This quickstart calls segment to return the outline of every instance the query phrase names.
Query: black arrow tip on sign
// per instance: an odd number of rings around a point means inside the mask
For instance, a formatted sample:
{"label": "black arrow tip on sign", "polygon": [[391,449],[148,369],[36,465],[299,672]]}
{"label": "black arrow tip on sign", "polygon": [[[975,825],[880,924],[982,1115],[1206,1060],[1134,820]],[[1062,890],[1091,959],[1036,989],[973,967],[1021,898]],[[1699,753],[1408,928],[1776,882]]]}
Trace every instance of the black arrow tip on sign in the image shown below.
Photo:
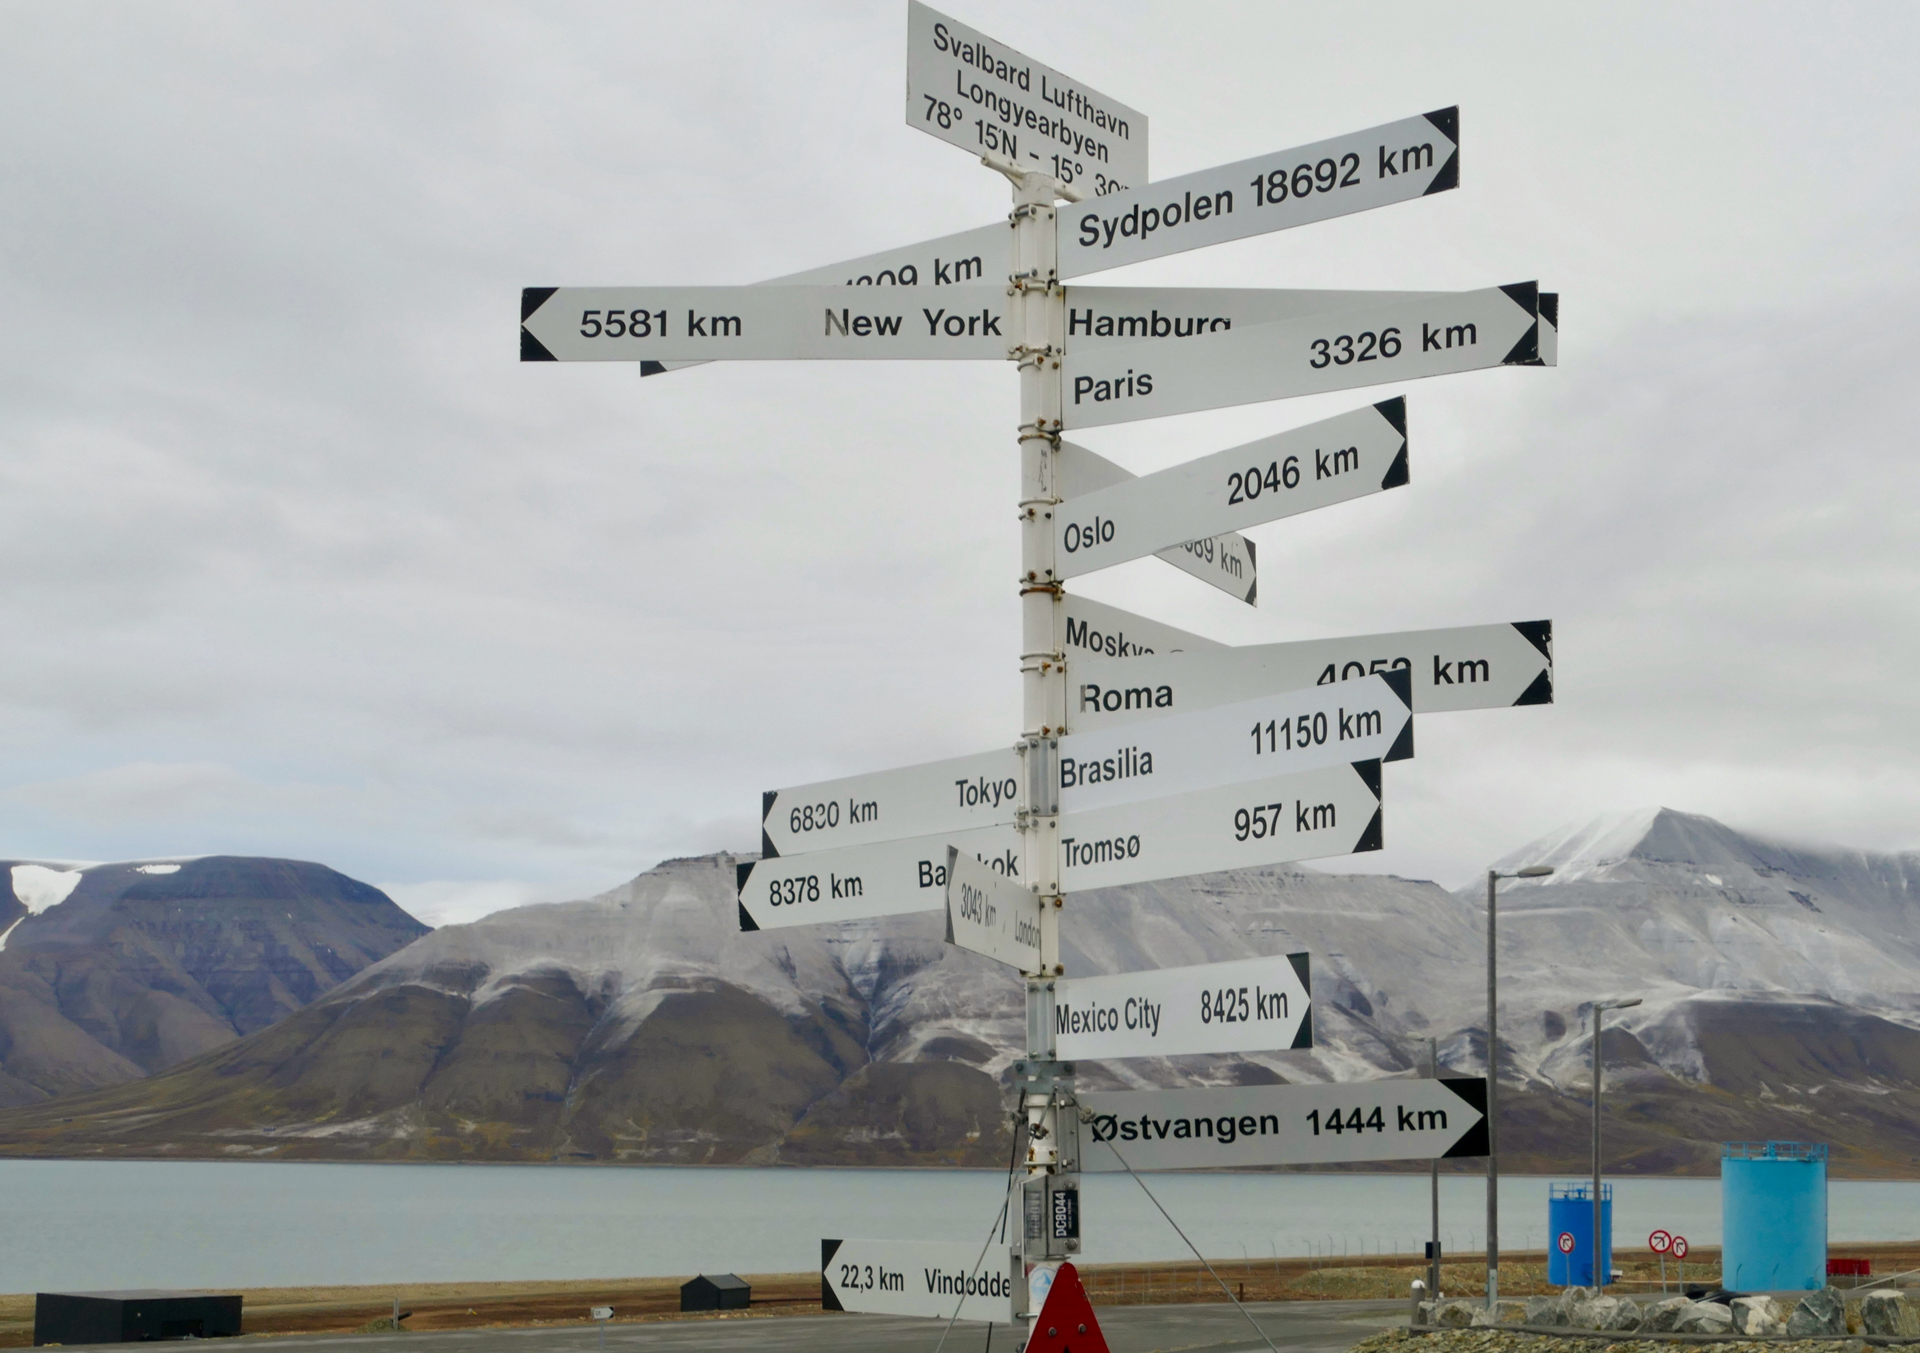
{"label": "black arrow tip on sign", "polygon": [[834,1257],[843,1242],[839,1239],[827,1239],[823,1238],[821,1242],[821,1261],[822,1275],[821,1282],[822,1304],[824,1309],[834,1311],[844,1310],[828,1279],[827,1274]]}
{"label": "black arrow tip on sign", "polygon": [[1548,704],[1553,703],[1553,688],[1551,670],[1543,670],[1517,699],[1513,702],[1514,706]]}
{"label": "black arrow tip on sign", "polygon": [[742,932],[754,932],[760,929],[757,924],[742,903],[737,903],[739,927]]}
{"label": "black arrow tip on sign", "polygon": [[1414,756],[1414,719],[1407,718],[1399,735],[1392,746],[1382,760],[1391,761],[1410,759]]}
{"label": "black arrow tip on sign", "polygon": [[520,331],[520,361],[525,362],[552,362],[557,360],[545,346],[523,325]]}
{"label": "black arrow tip on sign", "polygon": [[640,364],[640,373],[643,378],[656,375],[665,374],[667,369],[662,362],[650,360],[642,360]]}
{"label": "black arrow tip on sign", "polygon": [[1551,619],[1527,622],[1511,622],[1514,629],[1540,652],[1542,656],[1551,661],[1552,627]]}
{"label": "black arrow tip on sign", "polygon": [[1245,542],[1252,579],[1244,600],[1245,604],[1251,605],[1257,605],[1258,576],[1256,543],[1248,538]]}
{"label": "black arrow tip on sign", "polygon": [[1405,400],[1403,396],[1397,396],[1390,399],[1378,402],[1374,406],[1377,412],[1404,438],[1407,430]]}
{"label": "black arrow tip on sign", "polygon": [[1538,294],[1538,308],[1540,316],[1546,320],[1548,324],[1557,330],[1559,326],[1558,304],[1559,300],[1559,294],[1542,292]]}
{"label": "black arrow tip on sign", "polygon": [[1381,809],[1377,809],[1367,827],[1356,844],[1353,853],[1371,852],[1383,849],[1383,818]]}
{"label": "black arrow tip on sign", "polygon": [[524,324],[558,289],[557,287],[523,287],[522,298],[521,320]]}
{"label": "black arrow tip on sign", "polygon": [[1428,121],[1439,131],[1457,146],[1459,141],[1459,109],[1457,105],[1424,114]]}
{"label": "black arrow tip on sign", "polygon": [[1381,481],[1381,490],[1406,486],[1410,481],[1408,449],[1403,445]]}
{"label": "black arrow tip on sign", "polygon": [[1381,782],[1380,761],[1376,759],[1351,763],[1353,769],[1377,800],[1381,795]]}
{"label": "black arrow tip on sign", "polygon": [[1480,1116],[1474,1126],[1442,1154],[1442,1158],[1483,1157],[1488,1156],[1490,1147],[1486,1113],[1487,1107],[1487,1084],[1484,1078],[1442,1078],[1439,1083],[1457,1096]]}
{"label": "black arrow tip on sign", "polygon": [[1410,711],[1411,708],[1411,668],[1393,668],[1379,673],[1388,686]]}

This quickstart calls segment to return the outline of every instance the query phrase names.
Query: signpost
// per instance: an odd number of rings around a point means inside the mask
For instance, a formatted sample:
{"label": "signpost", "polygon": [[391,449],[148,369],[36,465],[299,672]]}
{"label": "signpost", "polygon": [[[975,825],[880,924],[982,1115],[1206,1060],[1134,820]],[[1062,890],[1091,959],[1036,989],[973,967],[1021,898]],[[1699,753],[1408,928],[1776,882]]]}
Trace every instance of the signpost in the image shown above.
{"label": "signpost", "polygon": [[1425,1079],[1113,1093],[1076,1091],[1071,1058],[1126,1058],[1306,1048],[1313,1040],[1306,955],[1095,977],[1066,977],[1059,928],[1066,893],[1382,848],[1381,762],[1412,755],[1412,713],[1546,703],[1553,698],[1550,624],[1529,622],[1234,648],[1063,590],[1067,579],[1152,554],[1250,604],[1259,592],[1255,553],[1241,529],[1407,484],[1406,410],[1401,396],[1140,478],[1061,437],[1065,430],[1501,366],[1557,362],[1559,298],[1531,282],[1467,292],[1088,287],[1064,279],[1449,190],[1458,185],[1459,119],[1451,108],[1156,183],[1148,179],[1146,116],[1006,45],[908,0],[908,124],[969,152],[1014,183],[1009,219],[744,287],[537,287],[522,292],[522,361],[632,361],[644,375],[711,360],[1011,360],[1019,373],[1022,731],[1011,748],[772,791],[762,797],[762,858],[738,865],[738,919],[744,931],[945,908],[947,940],[1025,973],[1029,1042],[1011,1074],[1028,1147],[1010,1266],[961,1243],[823,1241],[822,1301],[828,1308],[995,1320],[1026,1316],[1059,1260],[1081,1249],[1079,1169],[1227,1168],[1477,1155],[1487,1151],[1486,1082]]}
{"label": "signpost", "polygon": [[1528,282],[1457,293],[1436,293],[1414,300],[1394,300],[1195,337],[1179,344],[1141,342],[1080,353],[1069,350],[1062,366],[1065,382],[1064,427],[1084,428],[1506,365],[1537,365],[1537,285]]}
{"label": "signpost", "polygon": [[[1237,533],[1229,532],[1203,538],[1182,537],[1178,543],[1151,551],[1156,557],[1249,604],[1256,601],[1258,577],[1253,543]],[[1055,492],[1066,500],[1137,480],[1132,473],[1089,450],[1063,441],[1056,452]]]}
{"label": "signpost", "polygon": [[1077,1092],[1079,1103],[1092,1117],[1082,1128],[1082,1171],[1209,1169],[1242,1169],[1276,1165],[1470,1157],[1486,1155],[1485,1079],[1421,1079],[1323,1084],[1299,1084],[1158,1091]]}
{"label": "signpost", "polygon": [[1012,748],[767,792],[763,795],[762,855],[771,858],[855,845],[1010,824],[1016,819],[1022,758]]}
{"label": "signpost", "polygon": [[943,905],[947,881],[947,850],[955,844],[1008,876],[1021,875],[1020,835],[1010,826],[978,830],[882,841],[741,863],[737,867],[739,922],[743,931],[851,920],[935,909]]}
{"label": "signpost", "polygon": [[855,359],[1004,360],[1007,356],[1005,287],[966,283],[929,296],[917,288],[851,289],[841,286],[683,287],[532,287],[522,291],[521,361],[569,361]]}
{"label": "signpost", "polygon": [[1563,1231],[1558,1235],[1557,1246],[1562,1254],[1571,1254],[1576,1247],[1577,1241],[1572,1233]]}
{"label": "signpost", "polygon": [[1063,279],[1450,190],[1458,185],[1458,109],[1450,108],[1318,142],[1146,185],[1144,172],[1134,189],[1078,204],[1061,212],[1058,253]]}
{"label": "signpost", "polygon": [[1064,892],[1125,885],[1173,877],[1366,852],[1383,848],[1379,761],[1366,761],[1150,800],[1137,800],[1092,809],[1056,819],[1061,836],[1058,855],[1059,889]]}
{"label": "signpost", "polygon": [[1666,1289],[1665,1258],[1673,1243],[1673,1235],[1663,1230],[1655,1230],[1650,1234],[1648,1242],[1649,1248],[1659,1256],[1661,1288],[1664,1294]]}
{"label": "signpost", "polygon": [[1042,972],[1040,944],[1041,904],[1033,890],[958,849],[950,846],[947,853],[946,941],[1006,964],[1024,973]]}
{"label": "signpost", "polygon": [[1381,672],[1406,671],[1411,679],[1412,708],[1416,714],[1548,703],[1553,699],[1550,621],[1537,621],[1264,645],[1127,653],[1116,657],[1091,648],[1072,665],[1068,721],[1075,733],[1133,723],[1169,712],[1194,710],[1244,700],[1264,692],[1333,685]]}
{"label": "signpost", "polygon": [[1374,674],[1355,682],[1307,688],[1060,738],[1056,758],[1060,811],[1071,816],[1093,808],[1251,781],[1363,760],[1400,760],[1413,755],[1413,733],[1406,672]]}
{"label": "signpost", "polygon": [[985,1263],[979,1262],[981,1246],[962,1243],[896,1240],[823,1239],[821,1243],[821,1293],[823,1309],[954,1319],[1002,1322],[1011,1320],[1012,1285],[1004,1257],[989,1250]]}
{"label": "signpost", "polygon": [[1312,1048],[1309,955],[1297,954],[1057,981],[1054,993],[1055,1054],[1065,1060],[1168,1056]]}
{"label": "signpost", "polygon": [[1067,579],[1130,560],[1180,542],[1197,540],[1404,485],[1408,482],[1405,404],[1396,398],[1079,496],[1070,496],[1054,510],[1059,576]]}
{"label": "signpost", "polygon": [[1100,196],[1148,181],[1148,128],[1146,115],[914,0],[908,0],[907,124],[979,156],[991,156]]}

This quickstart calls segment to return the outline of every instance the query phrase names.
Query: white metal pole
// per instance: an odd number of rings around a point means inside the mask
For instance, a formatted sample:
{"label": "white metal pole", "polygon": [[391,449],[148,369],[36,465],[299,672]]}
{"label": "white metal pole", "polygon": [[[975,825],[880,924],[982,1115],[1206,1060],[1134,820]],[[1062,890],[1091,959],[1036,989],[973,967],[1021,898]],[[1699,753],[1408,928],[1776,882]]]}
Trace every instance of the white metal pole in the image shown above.
{"label": "white metal pole", "polygon": [[[1060,361],[1064,295],[1058,284],[1054,205],[1058,186],[1049,176],[1023,172],[1014,178],[1009,309],[1020,383],[1021,559],[1018,586],[1021,604],[1022,742],[1028,762],[1026,811],[1021,821],[1023,876],[1041,898],[1041,973],[1027,981],[1028,1058],[1035,1063],[1053,1061],[1053,979],[1063,972],[1060,956],[1059,826],[1053,748],[1065,722],[1066,682],[1059,631],[1061,604],[1055,557],[1054,513],[1057,503],[1057,453],[1062,414]],[[1029,1086],[1023,1106],[1029,1138],[1026,1178],[1053,1173],[1060,1163],[1057,1097],[1049,1076],[1045,1088]]]}

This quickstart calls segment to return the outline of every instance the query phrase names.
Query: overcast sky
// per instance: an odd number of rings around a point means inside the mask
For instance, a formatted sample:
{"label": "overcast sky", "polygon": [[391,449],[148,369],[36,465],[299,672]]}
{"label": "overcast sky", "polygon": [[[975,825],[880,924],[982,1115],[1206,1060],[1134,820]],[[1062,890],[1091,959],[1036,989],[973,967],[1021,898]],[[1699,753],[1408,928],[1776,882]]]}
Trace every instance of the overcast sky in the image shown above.
{"label": "overcast sky", "polygon": [[[88,860],[215,852],[302,856],[383,885],[430,921],[607,888],[669,855],[755,847],[762,789],[1001,746],[1018,733],[1015,374],[990,363],[736,363],[641,381],[630,365],[517,363],[517,296],[525,284],[741,284],[1001,218],[1006,182],[903,119],[905,4],[0,3],[0,604],[9,641],[0,673],[0,852]],[[1885,850],[1920,847],[1915,420],[1920,12],[1911,6],[947,3],[948,13],[1148,114],[1156,179],[1459,103],[1463,143],[1460,191],[1090,277],[1100,284],[1461,289],[1534,278],[1562,294],[1561,364],[1409,383],[1412,486],[1261,528],[1257,611],[1149,559],[1085,580],[1097,598],[1234,643],[1552,617],[1559,703],[1422,720],[1417,760],[1388,774],[1385,853],[1335,863],[1457,882],[1558,823],[1659,803],[1761,831]],[[1142,473],[1357,406],[1383,390],[1103,428],[1080,440]]]}

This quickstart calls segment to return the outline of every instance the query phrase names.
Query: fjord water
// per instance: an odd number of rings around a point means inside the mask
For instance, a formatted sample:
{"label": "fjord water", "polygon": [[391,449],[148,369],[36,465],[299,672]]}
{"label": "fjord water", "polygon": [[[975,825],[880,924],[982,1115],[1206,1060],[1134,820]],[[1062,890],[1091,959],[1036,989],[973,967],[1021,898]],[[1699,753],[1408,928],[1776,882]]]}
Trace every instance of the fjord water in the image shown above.
{"label": "fjord water", "polygon": [[[820,1237],[985,1239],[999,1211],[1004,1175],[984,1171],[60,1161],[0,1161],[0,1187],[9,1223],[0,1233],[0,1287],[10,1291],[576,1278],[807,1270],[817,1267]],[[1147,1175],[1147,1185],[1209,1258],[1414,1251],[1428,1230],[1425,1175]],[[1125,1176],[1101,1175],[1084,1179],[1090,1261],[1178,1260],[1188,1252],[1135,1183]],[[1710,1179],[1627,1179],[1616,1182],[1622,1254],[1657,1226],[1704,1245],[1719,1243],[1719,1183]],[[1920,1182],[1833,1184],[1829,1227],[1834,1242],[1913,1239],[1920,1230]],[[1502,1180],[1502,1238],[1508,1248],[1544,1249],[1547,1179],[1518,1177]],[[1478,1176],[1442,1180],[1442,1239],[1461,1251],[1479,1246],[1485,1194]]]}

